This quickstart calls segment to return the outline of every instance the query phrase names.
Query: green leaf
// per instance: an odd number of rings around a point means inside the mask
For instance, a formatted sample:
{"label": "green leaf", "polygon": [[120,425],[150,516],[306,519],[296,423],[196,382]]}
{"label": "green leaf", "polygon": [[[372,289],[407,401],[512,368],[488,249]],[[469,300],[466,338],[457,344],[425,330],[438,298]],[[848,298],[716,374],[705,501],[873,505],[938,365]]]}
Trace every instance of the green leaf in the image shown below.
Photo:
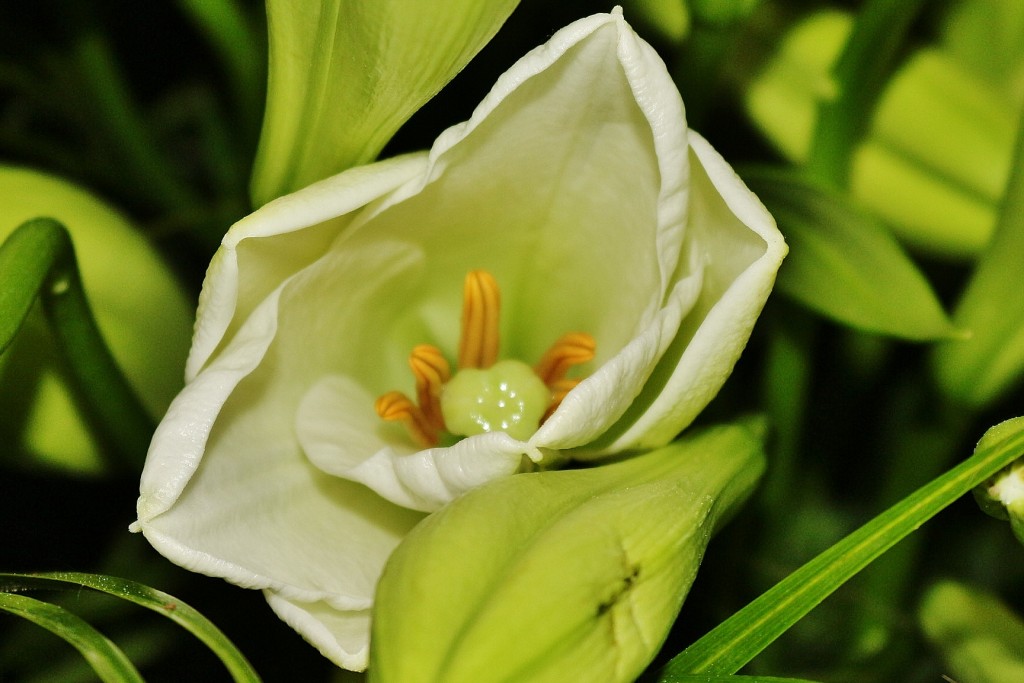
{"label": "green leaf", "polygon": [[718,674],[734,674],[796,622],[864,567],[946,507],[1003,467],[1024,454],[1024,418],[1017,418],[988,429],[972,456],[945,474],[935,479],[825,551],[783,580],[686,649],[667,664],[659,681],[665,683],[672,676],[695,673]]}
{"label": "green leaf", "polygon": [[1021,297],[1024,247],[1024,115],[1020,120],[1012,170],[993,238],[980,260],[973,276],[955,310],[954,319],[957,325],[971,333],[969,339],[944,344],[936,350],[934,366],[940,387],[955,400],[977,407],[987,405],[1018,383],[1024,370],[1024,296]]}
{"label": "green leaf", "polygon": [[353,166],[373,161],[398,128],[465,66],[490,39],[517,5],[519,0],[438,0],[427,3],[416,0],[330,0],[297,3],[286,0],[267,0],[270,59],[266,113],[250,190],[255,207]]}
{"label": "green leaf", "polygon": [[743,174],[745,180],[773,214],[790,247],[789,255],[779,272],[777,285],[780,290],[806,306],[841,323],[863,330],[913,340],[948,338],[958,334],[924,276],[883,225],[839,195],[787,171],[768,169],[753,169]]}
{"label": "green leaf", "polygon": [[159,613],[177,623],[194,635],[215,653],[228,669],[234,680],[240,683],[251,683],[260,681],[259,677],[245,658],[219,629],[192,607],[168,594],[136,582],[111,576],[73,572],[55,572],[51,573],[27,574],[0,573],[0,591],[39,589],[54,589],[73,590],[85,587],[129,601]]}
{"label": "green leaf", "polygon": [[87,623],[72,613],[61,607],[25,596],[6,593],[0,593],[0,609],[32,621],[59,636],[80,651],[104,683],[143,683],[143,679],[132,664],[117,646]]}
{"label": "green leaf", "polygon": [[744,426],[723,426],[692,435],[667,447],[617,463],[589,469],[532,473],[506,478],[475,490],[426,519],[401,544],[388,563],[378,587],[373,616],[370,675],[373,681],[476,683],[497,680],[561,681],[570,680],[632,681],[659,649],[696,573],[705,546],[716,522],[746,497],[764,468],[759,435]]}
{"label": "green leaf", "polygon": [[924,595],[919,614],[923,629],[929,640],[942,654],[956,679],[973,683],[1000,683],[1024,680],[1024,621],[994,597],[983,592],[948,580],[934,586]]}
{"label": "green leaf", "polygon": [[153,429],[153,423],[110,353],[97,326],[84,293],[70,237],[66,229],[54,219],[40,218],[26,222],[13,232],[0,247],[0,353],[6,350],[20,329],[38,294],[62,353],[67,360],[77,384],[98,425],[128,467],[137,469],[146,452]]}

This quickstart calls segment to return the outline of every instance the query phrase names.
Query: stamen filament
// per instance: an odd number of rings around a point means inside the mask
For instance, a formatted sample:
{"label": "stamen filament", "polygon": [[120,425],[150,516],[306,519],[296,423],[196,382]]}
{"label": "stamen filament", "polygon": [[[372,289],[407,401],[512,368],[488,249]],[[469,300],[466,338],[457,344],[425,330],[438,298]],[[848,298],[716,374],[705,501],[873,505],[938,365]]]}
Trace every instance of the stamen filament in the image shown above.
{"label": "stamen filament", "polygon": [[450,366],[439,349],[432,345],[422,344],[414,347],[409,359],[409,364],[415,377],[418,405],[428,423],[437,430],[443,430],[445,426],[441,408],[440,398],[444,385],[450,380]]}
{"label": "stamen filament", "polygon": [[417,444],[423,447],[429,447],[436,446],[439,442],[438,430],[428,421],[423,411],[401,392],[391,391],[378,398],[375,403],[375,410],[382,419],[388,421],[402,421],[406,426],[410,435]]}
{"label": "stamen filament", "polygon": [[465,277],[458,359],[458,372],[453,375],[451,367],[438,347],[427,344],[416,345],[407,359],[415,379],[416,403],[400,391],[390,391],[376,400],[375,410],[383,420],[403,422],[414,442],[424,448],[438,446],[442,435],[468,436],[499,429],[515,438],[526,439],[557,410],[566,397],[582,380],[566,377],[573,366],[589,362],[596,356],[596,342],[591,335],[584,333],[565,334],[552,345],[533,368],[511,358],[498,363],[500,292],[495,278],[485,270],[473,270]]}
{"label": "stamen filament", "polygon": [[499,287],[491,274],[483,270],[475,270],[468,273],[465,279],[460,341],[458,359],[459,368],[488,368],[497,361],[499,347],[499,321],[500,299]]}
{"label": "stamen filament", "polygon": [[569,333],[558,339],[545,353],[535,367],[534,371],[546,385],[554,391],[555,385],[563,379],[572,366],[588,362],[594,358],[596,351],[596,343],[591,335],[584,333]]}

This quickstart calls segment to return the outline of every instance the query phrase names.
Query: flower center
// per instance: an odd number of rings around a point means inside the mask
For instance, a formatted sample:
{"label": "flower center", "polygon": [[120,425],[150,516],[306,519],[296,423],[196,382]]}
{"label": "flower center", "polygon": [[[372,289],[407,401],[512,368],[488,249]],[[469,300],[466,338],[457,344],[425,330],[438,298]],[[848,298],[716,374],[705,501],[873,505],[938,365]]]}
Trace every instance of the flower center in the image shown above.
{"label": "flower center", "polygon": [[447,429],[453,433],[467,436],[493,431],[503,431],[520,441],[529,438],[537,428],[551,400],[551,392],[529,366],[517,360],[503,360],[486,369],[467,368],[457,373],[445,387],[441,397],[441,409]]}
{"label": "flower center", "polygon": [[443,431],[458,436],[467,436],[500,430],[521,441],[529,438],[556,409],[564,398],[581,380],[566,377],[571,367],[593,360],[596,344],[592,336],[585,333],[569,333],[558,339],[533,368],[518,360],[498,361],[500,292],[494,277],[484,270],[469,272],[465,278],[458,362],[459,370],[452,376],[449,364],[440,350],[432,345],[416,345],[408,360],[416,381],[416,402],[397,390],[389,392],[376,399],[375,410],[383,420],[404,422],[414,442],[424,447],[437,446]]}

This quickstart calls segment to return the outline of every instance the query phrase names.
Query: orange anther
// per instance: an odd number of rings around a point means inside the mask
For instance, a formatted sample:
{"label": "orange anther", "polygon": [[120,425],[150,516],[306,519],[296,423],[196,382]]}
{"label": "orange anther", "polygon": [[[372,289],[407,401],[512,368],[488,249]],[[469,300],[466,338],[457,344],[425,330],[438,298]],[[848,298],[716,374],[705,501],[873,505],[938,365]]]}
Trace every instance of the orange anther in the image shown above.
{"label": "orange anther", "polygon": [[468,273],[465,279],[458,363],[460,368],[488,368],[496,362],[498,356],[499,340],[499,326],[500,292],[496,281],[491,274],[483,270],[475,270]]}
{"label": "orange anther", "polygon": [[421,409],[402,393],[397,391],[391,391],[378,398],[375,403],[375,410],[382,419],[388,421],[402,421],[406,426],[410,435],[417,444],[424,447],[431,447],[437,445],[439,441],[437,430],[429,422]]}
{"label": "orange anther", "polygon": [[441,410],[440,397],[444,385],[450,378],[450,366],[439,349],[431,345],[423,344],[414,347],[409,359],[409,363],[416,380],[417,399],[419,407],[428,423],[437,430],[445,429],[443,417]]}
{"label": "orange anther", "polygon": [[550,388],[554,389],[554,385],[563,379],[572,366],[588,362],[594,358],[596,350],[596,343],[591,335],[584,333],[569,333],[558,339],[545,353],[534,369],[539,378]]}

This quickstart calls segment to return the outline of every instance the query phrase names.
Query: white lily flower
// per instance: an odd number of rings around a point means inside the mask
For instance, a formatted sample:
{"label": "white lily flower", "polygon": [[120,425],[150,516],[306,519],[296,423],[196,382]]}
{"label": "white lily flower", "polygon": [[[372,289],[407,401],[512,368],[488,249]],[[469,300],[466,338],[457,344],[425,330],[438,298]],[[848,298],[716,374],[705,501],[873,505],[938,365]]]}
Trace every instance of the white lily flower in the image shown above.
{"label": "white lily flower", "polygon": [[[158,429],[144,470],[136,525],[162,554],[188,568],[264,591],[273,609],[338,665],[355,670],[365,668],[373,591],[385,562],[402,537],[428,512],[488,481],[532,467],[668,443],[718,392],[746,342],[787,248],[768,213],[706,141],[686,128],[681,100],[662,62],[616,12],[577,20],[505,72],[469,120],[442,133],[430,151],[349,170],[270,203],[232,227],[207,273],[184,387]],[[460,343],[461,287],[467,272],[489,274],[501,291],[501,315],[490,322],[501,357],[534,364],[567,332],[580,332],[597,346],[582,375],[539,426],[516,435],[492,429],[448,444],[428,433],[424,448],[400,425],[382,420],[375,400],[397,390],[418,391],[407,364],[411,350],[428,343],[453,360]]]}

